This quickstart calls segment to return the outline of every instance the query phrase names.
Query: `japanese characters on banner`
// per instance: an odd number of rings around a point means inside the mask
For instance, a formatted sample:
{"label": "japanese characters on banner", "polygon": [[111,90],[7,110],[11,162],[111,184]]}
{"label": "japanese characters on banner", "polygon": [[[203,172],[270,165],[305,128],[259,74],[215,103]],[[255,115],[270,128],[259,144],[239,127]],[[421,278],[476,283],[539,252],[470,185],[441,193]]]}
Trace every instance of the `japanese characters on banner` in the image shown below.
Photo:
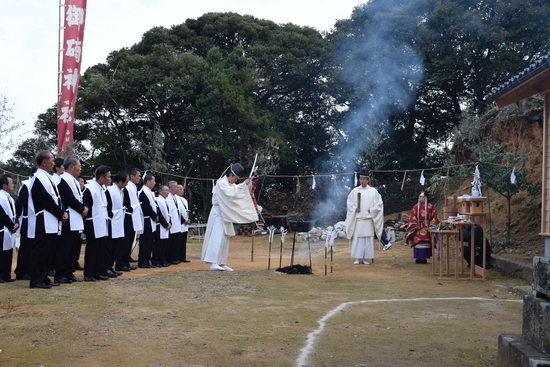
{"label": "japanese characters on banner", "polygon": [[82,55],[82,46],[84,35],[86,8],[86,4],[87,0],[65,0],[65,4],[62,7],[64,14],[64,21],[63,44],[60,51],[62,54],[62,65],[58,106],[58,154],[66,155],[68,147],[73,143],[74,137],[74,116],[80,78]]}

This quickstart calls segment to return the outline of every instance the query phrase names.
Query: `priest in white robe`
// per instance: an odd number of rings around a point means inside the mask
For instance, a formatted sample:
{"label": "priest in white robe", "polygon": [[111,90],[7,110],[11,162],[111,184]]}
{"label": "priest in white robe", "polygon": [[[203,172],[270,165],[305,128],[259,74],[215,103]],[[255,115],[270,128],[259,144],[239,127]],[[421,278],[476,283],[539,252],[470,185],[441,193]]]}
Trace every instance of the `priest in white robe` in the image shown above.
{"label": "priest in white robe", "polygon": [[347,201],[346,232],[347,238],[351,240],[351,256],[357,260],[353,264],[370,264],[366,259],[374,259],[374,235],[376,234],[379,239],[382,238],[383,224],[383,202],[381,196],[375,188],[368,186],[369,180],[369,171],[365,169],[360,171],[360,185],[353,189],[348,196]]}
{"label": "priest in white robe", "polygon": [[247,178],[244,182],[237,184],[239,177],[244,171],[244,167],[239,163],[235,163],[228,168],[225,173],[216,183],[213,189],[212,206],[208,220],[202,251],[201,258],[203,262],[210,263],[210,270],[234,271],[227,264],[228,254],[230,241],[230,237],[235,236],[233,223],[250,223],[258,220],[258,214],[250,193],[251,185],[251,179]]}

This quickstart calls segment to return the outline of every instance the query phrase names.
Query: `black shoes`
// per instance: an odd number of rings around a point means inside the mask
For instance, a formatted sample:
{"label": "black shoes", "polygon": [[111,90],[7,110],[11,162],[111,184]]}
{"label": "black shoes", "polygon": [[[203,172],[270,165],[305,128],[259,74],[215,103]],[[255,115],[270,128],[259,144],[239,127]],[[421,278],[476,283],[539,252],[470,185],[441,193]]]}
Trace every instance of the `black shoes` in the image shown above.
{"label": "black shoes", "polygon": [[118,275],[110,270],[109,269],[106,273],[106,276],[110,278],[114,278],[118,277]]}
{"label": "black shoes", "polygon": [[25,275],[17,276],[16,277],[17,280],[30,280],[30,275],[26,274]]}
{"label": "black shoes", "polygon": [[53,287],[51,286],[53,285],[49,284],[41,283],[43,284],[33,285],[31,283],[30,288],[32,288],[49,289]]}
{"label": "black shoes", "polygon": [[94,282],[97,280],[93,277],[84,277],[83,281],[84,280],[86,282]]}
{"label": "black shoes", "polygon": [[185,263],[189,263],[192,261],[187,260],[183,260],[180,262]]}
{"label": "black shoes", "polygon": [[30,284],[30,288],[34,288],[49,289],[53,287],[54,286],[59,286],[60,284],[61,283],[54,282],[50,282],[48,283],[44,283],[36,285],[32,284]]}
{"label": "black shoes", "polygon": [[72,280],[65,277],[64,278],[56,279],[55,281],[58,283],[65,284],[69,284],[73,282]]}

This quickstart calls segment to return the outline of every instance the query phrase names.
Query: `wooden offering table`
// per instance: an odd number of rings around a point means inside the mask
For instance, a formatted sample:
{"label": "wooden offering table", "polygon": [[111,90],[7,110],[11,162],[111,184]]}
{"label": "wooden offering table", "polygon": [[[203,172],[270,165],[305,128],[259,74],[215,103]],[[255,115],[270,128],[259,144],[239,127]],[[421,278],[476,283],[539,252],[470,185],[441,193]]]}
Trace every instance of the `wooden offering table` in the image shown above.
{"label": "wooden offering table", "polygon": [[[430,230],[432,247],[432,275],[438,275],[438,279],[455,280],[485,280],[487,275],[486,268],[486,246],[483,245],[483,262],[482,267],[475,265],[475,243],[473,226],[477,223],[471,222],[454,222],[455,229],[451,230]],[[468,226],[472,226],[471,237],[469,242],[471,247],[470,254],[470,262],[471,266],[468,270],[464,263],[463,246],[468,243],[463,237],[463,229]],[[439,272],[436,272],[436,267],[435,262],[439,259]],[[485,244],[486,237],[484,233],[483,243]],[[450,241],[451,237],[455,241]]]}
{"label": "wooden offering table", "polygon": [[[462,275],[466,274],[470,276],[465,279],[476,280],[485,280],[487,275],[486,251],[487,251],[486,245],[487,241],[485,231],[483,232],[482,253],[483,258],[481,267],[476,265],[475,264],[475,233],[474,226],[479,223],[473,222],[458,222],[453,224],[457,227],[459,234],[457,245],[460,246],[460,250],[462,255],[462,247],[469,242],[470,250],[470,268],[468,272],[464,274],[464,259],[462,259],[461,264],[461,273]],[[468,226],[471,227],[470,234],[470,239],[468,242],[463,236],[463,229]]]}
{"label": "wooden offering table", "polygon": [[[428,230],[431,236],[432,252],[432,275],[439,275],[439,279],[457,279],[458,275],[456,271],[451,272],[450,243],[450,238],[454,239],[453,243],[454,251],[454,269],[458,268],[457,244],[458,240],[459,232],[458,230],[452,230],[438,229],[436,230]],[[436,267],[435,262],[439,260],[439,273],[436,272]],[[444,270],[444,263],[445,265],[445,273]],[[438,247],[438,242],[440,246]]]}

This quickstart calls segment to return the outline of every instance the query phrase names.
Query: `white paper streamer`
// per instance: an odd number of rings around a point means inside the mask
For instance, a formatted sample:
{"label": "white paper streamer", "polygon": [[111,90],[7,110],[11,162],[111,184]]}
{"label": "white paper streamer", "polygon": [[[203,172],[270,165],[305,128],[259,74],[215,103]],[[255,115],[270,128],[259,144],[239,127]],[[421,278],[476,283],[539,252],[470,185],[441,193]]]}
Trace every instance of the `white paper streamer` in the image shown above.
{"label": "white paper streamer", "polygon": [[482,185],[480,172],[478,166],[476,166],[474,174],[474,178],[472,184],[472,196],[477,197],[482,196],[482,192],[481,187]]}
{"label": "white paper streamer", "polygon": [[274,235],[276,228],[272,225],[267,228],[267,229],[269,233],[269,235],[268,239],[270,243],[273,241]]}
{"label": "white paper streamer", "polygon": [[326,233],[325,247],[329,247],[334,245],[334,242],[336,234],[336,229],[332,229],[334,230],[328,230],[324,233]]}
{"label": "white paper streamer", "polygon": [[280,227],[281,237],[281,243],[284,243],[285,239],[285,237],[288,231],[283,227]]}
{"label": "white paper streamer", "polygon": [[419,180],[421,185],[424,186],[425,184],[424,170],[422,170],[420,178],[420,180]]}

